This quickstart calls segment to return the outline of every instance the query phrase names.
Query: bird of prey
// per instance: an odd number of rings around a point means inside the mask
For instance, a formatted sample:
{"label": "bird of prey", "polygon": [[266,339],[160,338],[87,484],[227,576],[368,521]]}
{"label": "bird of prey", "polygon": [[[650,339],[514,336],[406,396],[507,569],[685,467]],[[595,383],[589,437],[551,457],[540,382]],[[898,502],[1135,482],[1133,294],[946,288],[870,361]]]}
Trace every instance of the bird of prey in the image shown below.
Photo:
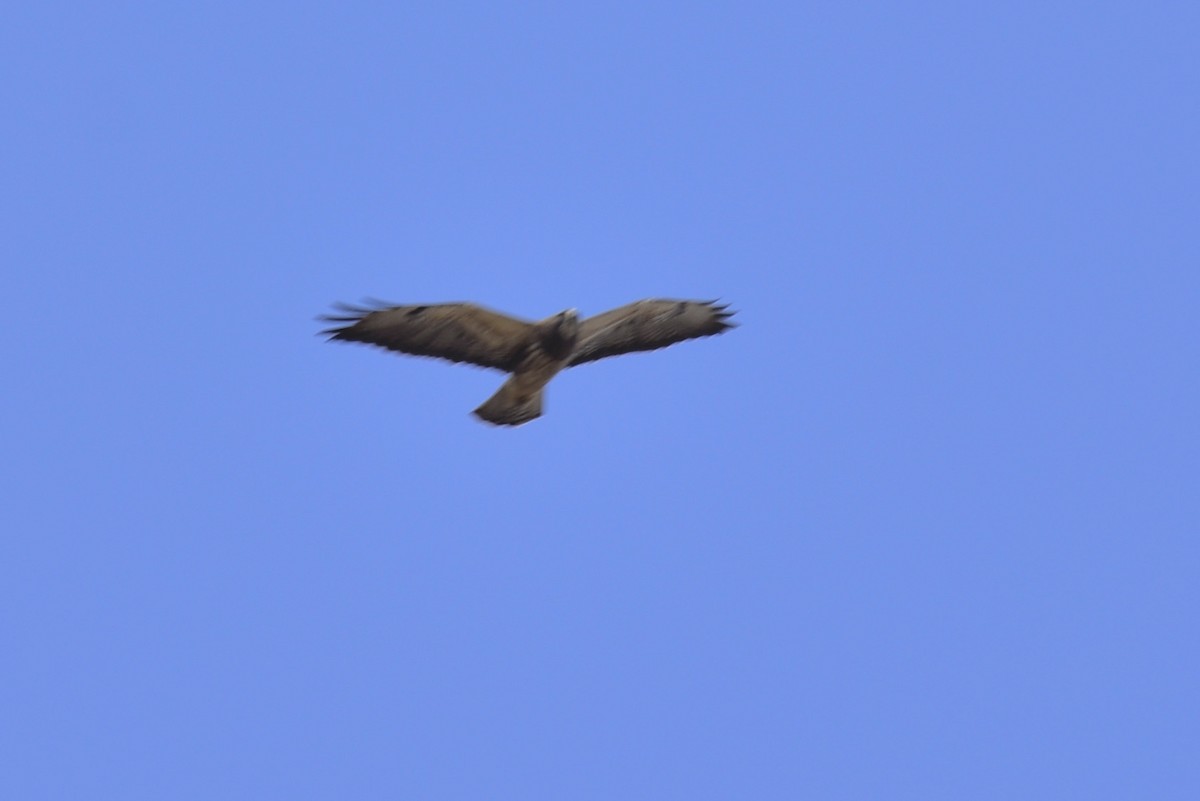
{"label": "bird of prey", "polygon": [[322,332],[332,340],[363,342],[407,354],[434,357],[496,369],[511,374],[496,393],[473,412],[481,419],[496,425],[516,426],[538,418],[543,412],[543,388],[561,370],[614,355],[661,348],[688,339],[718,334],[737,325],[727,320],[734,314],[714,301],[645,299],[581,320],[573,308],[534,323],[466,302],[423,305],[393,305],[371,301],[368,307],[335,304],[336,313],[317,318],[336,325]]}

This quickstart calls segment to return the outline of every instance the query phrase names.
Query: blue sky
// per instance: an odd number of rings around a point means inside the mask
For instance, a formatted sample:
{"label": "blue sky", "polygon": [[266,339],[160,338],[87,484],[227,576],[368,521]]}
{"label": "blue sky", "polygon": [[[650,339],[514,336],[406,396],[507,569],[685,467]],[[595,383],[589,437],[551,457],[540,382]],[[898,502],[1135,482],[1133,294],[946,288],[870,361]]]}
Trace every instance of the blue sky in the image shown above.
{"label": "blue sky", "polygon": [[[1200,305],[1200,13],[1186,3],[209,3],[27,4],[0,14],[0,187],[7,294],[0,557],[0,796],[16,799],[1195,799],[1200,793],[1200,543],[1197,309]],[[590,314],[642,297],[725,298],[743,324],[729,335],[587,366],[554,380],[545,417],[516,430],[489,429],[468,415],[501,381],[499,374],[321,341],[313,316],[366,295],[406,302],[473,300],[532,319],[572,306]]]}

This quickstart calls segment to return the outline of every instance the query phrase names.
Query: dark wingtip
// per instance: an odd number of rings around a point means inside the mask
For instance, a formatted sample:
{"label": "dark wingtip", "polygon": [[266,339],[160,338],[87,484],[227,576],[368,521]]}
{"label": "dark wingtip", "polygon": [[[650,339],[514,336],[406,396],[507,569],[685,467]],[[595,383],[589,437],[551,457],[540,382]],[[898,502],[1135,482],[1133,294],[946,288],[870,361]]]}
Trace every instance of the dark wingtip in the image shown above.
{"label": "dark wingtip", "polygon": [[343,321],[356,320],[375,312],[395,308],[397,304],[374,298],[365,298],[360,305],[351,304],[339,301],[330,305],[341,315],[326,314],[317,318],[333,321]]}
{"label": "dark wingtip", "polygon": [[738,310],[729,310],[729,304],[718,305],[714,303],[710,306],[716,313],[716,320],[719,326],[719,332],[734,328],[739,327],[739,323],[730,320],[736,314]]}
{"label": "dark wingtip", "polygon": [[329,341],[336,340],[343,340],[347,341],[351,339],[346,333],[366,316],[376,310],[366,306],[358,306],[338,301],[331,304],[335,313],[329,313],[318,315],[315,319],[320,322],[342,324],[330,327],[317,332],[317,335],[327,337]]}

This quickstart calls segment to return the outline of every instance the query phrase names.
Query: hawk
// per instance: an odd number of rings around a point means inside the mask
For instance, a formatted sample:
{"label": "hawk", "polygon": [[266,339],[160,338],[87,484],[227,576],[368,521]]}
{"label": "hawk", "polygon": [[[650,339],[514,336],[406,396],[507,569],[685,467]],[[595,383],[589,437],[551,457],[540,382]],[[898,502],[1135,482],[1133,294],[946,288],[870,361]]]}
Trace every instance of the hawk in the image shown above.
{"label": "hawk", "polygon": [[322,332],[334,340],[366,343],[407,354],[441,358],[500,370],[511,375],[496,393],[473,412],[482,420],[497,425],[518,426],[542,415],[544,387],[556,374],[566,368],[620,354],[658,349],[684,340],[721,333],[737,325],[728,321],[733,313],[715,301],[645,299],[581,320],[575,308],[566,310],[535,323],[503,314],[473,303],[450,303],[427,305],[392,305],[372,301],[372,308],[335,303],[336,313],[317,318],[337,325]]}

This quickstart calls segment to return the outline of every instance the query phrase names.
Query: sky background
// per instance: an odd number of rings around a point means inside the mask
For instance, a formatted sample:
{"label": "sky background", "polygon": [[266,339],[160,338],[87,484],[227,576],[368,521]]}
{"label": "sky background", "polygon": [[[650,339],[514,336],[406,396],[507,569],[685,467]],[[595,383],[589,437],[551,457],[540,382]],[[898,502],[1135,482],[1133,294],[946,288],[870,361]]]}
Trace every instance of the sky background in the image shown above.
{"label": "sky background", "polygon": [[[0,797],[8,799],[920,799],[1194,799],[1200,797],[1200,336],[1200,13],[1193,2],[899,3],[24,3],[0,11],[0,211],[6,304],[0,423]],[[498,373],[322,341],[314,315],[367,295],[405,302],[472,300],[531,319],[576,306],[586,315],[644,297],[724,298],[742,326],[723,336],[569,370],[549,386],[546,416],[518,429],[491,429],[468,415],[502,381]]]}

